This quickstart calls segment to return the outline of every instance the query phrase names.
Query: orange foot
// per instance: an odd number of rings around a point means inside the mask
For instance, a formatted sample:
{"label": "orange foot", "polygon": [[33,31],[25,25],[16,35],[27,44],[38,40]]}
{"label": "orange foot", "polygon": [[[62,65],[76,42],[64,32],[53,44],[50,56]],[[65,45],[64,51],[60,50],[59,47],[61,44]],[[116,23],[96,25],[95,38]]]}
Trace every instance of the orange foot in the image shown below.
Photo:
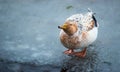
{"label": "orange foot", "polygon": [[64,50],[64,54],[68,54],[69,55],[73,53],[74,52],[73,49],[69,49],[65,51]]}
{"label": "orange foot", "polygon": [[80,52],[74,52],[70,54],[77,56],[78,57],[84,58],[86,55],[86,48],[83,48],[85,49]]}

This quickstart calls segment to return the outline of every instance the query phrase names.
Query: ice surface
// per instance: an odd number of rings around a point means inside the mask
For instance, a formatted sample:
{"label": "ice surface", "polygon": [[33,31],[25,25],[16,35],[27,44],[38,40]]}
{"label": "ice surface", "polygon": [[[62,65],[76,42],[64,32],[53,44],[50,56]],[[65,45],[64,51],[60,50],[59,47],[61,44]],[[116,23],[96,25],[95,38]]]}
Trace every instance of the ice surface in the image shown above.
{"label": "ice surface", "polygon": [[[92,68],[94,72],[97,69],[98,72],[119,72],[120,60],[119,61],[120,55],[119,43],[120,31],[120,27],[119,22],[120,24],[120,17],[119,19],[120,13],[120,8],[119,10],[120,5],[120,1],[118,0],[51,0],[53,1],[47,0],[0,0],[0,61],[5,60],[7,60],[11,62],[26,63],[34,63],[38,65],[49,65],[62,66],[69,69],[68,71],[73,71],[75,67],[76,72],[82,69],[85,71],[90,72]],[[66,18],[74,14],[82,13],[87,12],[87,8],[91,8],[93,12],[97,13],[96,14],[96,17],[100,26],[99,29],[99,33],[98,38],[95,44],[90,49],[91,51],[91,49],[96,47],[97,56],[95,58],[93,53],[91,56],[91,54],[87,56],[84,60],[73,58],[67,56],[62,53],[65,49],[61,44],[59,40],[59,30],[56,26],[63,24]],[[12,72],[21,69],[21,66],[25,65],[20,65],[16,66],[16,64],[9,64],[7,68],[9,69],[9,68],[13,70]],[[95,66],[100,63],[99,62],[95,63],[92,62],[95,60],[100,58],[101,63],[97,66],[101,68],[97,68]],[[6,68],[5,64],[7,65],[7,63],[5,63],[0,62],[2,64],[4,64],[4,66],[0,65],[0,69],[4,69],[2,67]],[[25,66],[26,70],[25,68],[22,69],[26,72],[30,72],[31,71],[26,69],[29,68],[31,67]],[[42,71],[45,70],[40,67],[34,69],[36,70],[31,72],[37,72],[36,69],[39,70],[41,69]],[[94,67],[93,69],[92,66],[85,66],[89,64],[90,64],[93,63]],[[68,9],[67,6],[72,6],[72,8]],[[91,68],[83,69],[86,67],[90,67]],[[57,72],[57,70],[53,70],[55,71],[50,71],[53,72]],[[69,65],[72,64],[71,68]],[[79,68],[82,67],[82,64],[84,68]],[[87,63],[88,64],[83,64],[83,63]],[[88,59],[90,55],[90,59]],[[93,59],[93,61],[89,60]],[[54,66],[53,69],[55,69]],[[59,67],[58,70],[60,70]],[[2,71],[5,72],[7,71]]]}
{"label": "ice surface", "polygon": [[[55,7],[53,6],[49,6],[54,2],[49,2],[49,4],[45,1],[33,2],[35,1],[11,1],[1,1],[1,6],[5,6],[0,9],[4,12],[0,13],[1,17],[0,18],[1,26],[0,24],[1,36],[1,50],[0,55],[1,53],[1,58],[6,59],[13,60],[11,61],[28,62],[28,61],[31,62],[31,61],[36,62],[36,63],[41,65],[46,64],[51,64],[60,62],[62,59],[61,55],[62,56],[63,56],[62,51],[65,49],[60,45],[59,38],[58,40],[59,33],[57,27],[58,24],[62,24],[60,23],[64,22],[60,20],[59,22],[60,16],[58,15],[59,13],[54,15],[55,10],[59,9],[57,8],[53,9],[52,8],[52,12],[45,12],[51,10],[50,8]],[[55,20],[56,16],[58,19]],[[56,3],[55,5],[57,5]]]}

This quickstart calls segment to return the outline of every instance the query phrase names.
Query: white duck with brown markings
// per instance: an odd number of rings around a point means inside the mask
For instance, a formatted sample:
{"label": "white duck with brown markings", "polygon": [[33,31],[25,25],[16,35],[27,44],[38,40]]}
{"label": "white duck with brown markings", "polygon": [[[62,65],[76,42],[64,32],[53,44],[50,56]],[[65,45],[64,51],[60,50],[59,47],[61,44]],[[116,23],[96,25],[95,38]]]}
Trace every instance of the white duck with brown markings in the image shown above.
{"label": "white duck with brown markings", "polygon": [[[57,27],[61,29],[60,34],[60,39],[61,43],[69,50],[64,51],[65,54],[78,56],[79,57],[85,57],[86,55],[86,51],[87,47],[95,41],[97,37],[98,31],[98,26],[97,21],[95,17],[93,12],[91,11],[87,12],[89,13],[83,14],[77,14],[73,15],[66,19],[65,23],[61,26],[59,26]],[[78,49],[79,48],[83,48],[83,50],[79,52],[75,52],[74,49]]]}

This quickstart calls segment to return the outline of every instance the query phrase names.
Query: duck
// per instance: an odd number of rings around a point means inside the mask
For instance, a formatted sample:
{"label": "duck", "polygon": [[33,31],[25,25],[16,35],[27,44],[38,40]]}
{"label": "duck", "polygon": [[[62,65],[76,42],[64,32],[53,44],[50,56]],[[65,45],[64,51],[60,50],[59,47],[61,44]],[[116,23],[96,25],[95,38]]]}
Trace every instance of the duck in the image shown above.
{"label": "duck", "polygon": [[[64,54],[77,56],[78,57],[84,58],[86,55],[86,53],[88,46],[92,44],[97,38],[98,32],[98,28],[99,26],[95,17],[95,13],[92,12],[92,10],[88,10],[88,12],[84,14],[80,13],[81,14],[75,14],[67,18],[63,24],[57,27],[60,29],[60,33],[59,35],[60,41],[65,48],[67,48],[66,52],[65,50],[64,53]],[[79,51],[74,51],[78,49],[82,49]]]}

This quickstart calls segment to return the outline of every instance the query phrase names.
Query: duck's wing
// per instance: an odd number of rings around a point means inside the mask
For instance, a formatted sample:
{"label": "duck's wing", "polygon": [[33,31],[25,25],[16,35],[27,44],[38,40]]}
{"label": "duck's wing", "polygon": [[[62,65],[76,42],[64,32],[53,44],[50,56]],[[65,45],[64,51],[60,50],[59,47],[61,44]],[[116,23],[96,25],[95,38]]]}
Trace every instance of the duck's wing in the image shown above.
{"label": "duck's wing", "polygon": [[66,19],[66,21],[70,21],[75,22],[78,24],[78,28],[80,33],[83,31],[88,31],[95,27],[96,26],[97,27],[98,26],[96,18],[94,17],[94,13],[91,11],[90,11],[85,14],[76,14],[71,16]]}
{"label": "duck's wing", "polygon": [[89,12],[85,14],[84,15],[82,19],[81,18],[81,23],[83,27],[82,29],[83,31],[87,31],[91,30],[95,27],[98,27],[97,21],[95,17],[93,12]]}

